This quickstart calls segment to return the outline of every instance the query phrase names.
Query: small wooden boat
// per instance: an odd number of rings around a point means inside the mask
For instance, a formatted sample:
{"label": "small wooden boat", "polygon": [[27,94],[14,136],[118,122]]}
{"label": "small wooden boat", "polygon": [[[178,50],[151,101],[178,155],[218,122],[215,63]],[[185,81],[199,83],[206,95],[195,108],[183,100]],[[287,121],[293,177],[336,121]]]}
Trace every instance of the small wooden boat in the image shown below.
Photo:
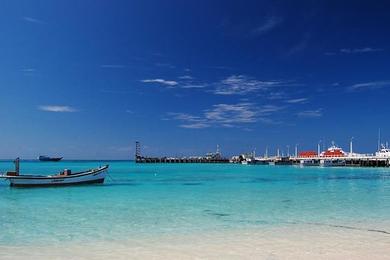
{"label": "small wooden boat", "polygon": [[54,157],[44,156],[42,155],[37,158],[41,161],[52,162],[56,162],[62,160],[63,157]]}
{"label": "small wooden boat", "polygon": [[80,172],[74,173],[67,169],[58,174],[50,175],[19,175],[19,158],[15,162],[15,172],[8,172],[0,177],[9,181],[11,186],[20,187],[52,186],[78,185],[83,184],[103,183],[109,166],[110,165],[106,165],[98,168]]}

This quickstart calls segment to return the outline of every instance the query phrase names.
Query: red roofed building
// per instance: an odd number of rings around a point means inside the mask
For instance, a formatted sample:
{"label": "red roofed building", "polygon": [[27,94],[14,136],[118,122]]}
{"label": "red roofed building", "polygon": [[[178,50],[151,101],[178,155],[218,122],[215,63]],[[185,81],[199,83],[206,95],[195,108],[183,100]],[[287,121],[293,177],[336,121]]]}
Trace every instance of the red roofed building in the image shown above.
{"label": "red roofed building", "polygon": [[298,156],[301,157],[307,158],[310,157],[316,157],[317,155],[318,154],[314,151],[304,151],[300,152]]}

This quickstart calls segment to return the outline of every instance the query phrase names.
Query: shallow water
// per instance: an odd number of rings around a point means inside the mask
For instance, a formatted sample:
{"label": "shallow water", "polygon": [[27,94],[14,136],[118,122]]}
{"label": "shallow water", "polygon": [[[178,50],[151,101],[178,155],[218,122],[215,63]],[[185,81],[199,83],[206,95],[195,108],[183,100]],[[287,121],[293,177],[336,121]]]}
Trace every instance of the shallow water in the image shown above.
{"label": "shallow water", "polygon": [[[291,166],[250,166],[226,164],[137,164],[127,161],[67,161],[56,163],[46,163],[31,161],[21,163],[21,172],[35,174],[46,174],[58,172],[65,168],[75,171],[93,168],[106,163],[110,164],[109,175],[103,185],[97,185],[51,188],[10,188],[5,181],[0,183],[0,245],[26,246],[57,245],[62,243],[116,241],[132,238],[149,239],[159,235],[185,235],[215,232],[233,232],[237,230],[249,229],[264,230],[299,225],[376,233],[390,236],[390,187],[390,169],[382,168],[324,168],[312,167],[302,168]],[[12,162],[0,161],[0,173],[13,168]]]}

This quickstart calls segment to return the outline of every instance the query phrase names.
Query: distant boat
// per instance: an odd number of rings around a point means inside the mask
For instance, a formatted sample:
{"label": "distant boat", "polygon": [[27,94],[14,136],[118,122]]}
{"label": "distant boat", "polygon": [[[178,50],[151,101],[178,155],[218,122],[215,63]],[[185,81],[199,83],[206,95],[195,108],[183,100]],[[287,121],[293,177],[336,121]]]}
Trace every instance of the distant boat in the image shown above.
{"label": "distant boat", "polygon": [[15,162],[15,171],[8,172],[0,177],[9,181],[11,186],[18,187],[29,187],[52,186],[56,186],[77,185],[84,184],[103,183],[109,166],[107,165],[98,168],[80,172],[74,173],[67,169],[57,174],[49,175],[19,175],[19,162],[18,158]]}
{"label": "distant boat", "polygon": [[292,165],[292,161],[291,161],[289,156],[284,156],[282,157],[281,157],[277,160],[274,161],[275,165]]}
{"label": "distant boat", "polygon": [[51,161],[56,162],[62,160],[63,157],[56,157],[42,156],[42,155],[37,158],[41,161]]}
{"label": "distant boat", "polygon": [[343,157],[347,156],[347,153],[342,150],[342,148],[336,146],[334,142],[332,142],[332,146],[327,149],[327,150],[322,152],[320,155],[320,157]]}
{"label": "distant boat", "polygon": [[320,166],[325,167],[333,167],[346,166],[346,160],[340,159],[324,159],[320,160]]}
{"label": "distant boat", "polygon": [[385,158],[390,158],[390,148],[387,147],[382,144],[380,149],[375,154],[376,157]]}
{"label": "distant boat", "polygon": [[320,165],[320,161],[319,160],[311,159],[304,159],[300,160],[300,166],[318,166]]}

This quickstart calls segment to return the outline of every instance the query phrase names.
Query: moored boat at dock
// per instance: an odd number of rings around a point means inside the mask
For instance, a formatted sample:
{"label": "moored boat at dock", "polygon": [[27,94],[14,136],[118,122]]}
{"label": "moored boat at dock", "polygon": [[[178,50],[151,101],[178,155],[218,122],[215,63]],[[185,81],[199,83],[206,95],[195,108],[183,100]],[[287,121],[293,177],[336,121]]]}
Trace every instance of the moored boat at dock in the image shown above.
{"label": "moored boat at dock", "polygon": [[341,147],[336,146],[334,142],[332,142],[332,146],[330,146],[327,150],[320,153],[320,157],[343,157],[347,156],[347,153],[340,148]]}
{"label": "moored boat at dock", "polygon": [[320,166],[325,167],[337,167],[346,166],[346,160],[342,159],[324,159],[320,160]]}
{"label": "moored boat at dock", "polygon": [[312,159],[303,159],[301,160],[300,161],[300,166],[319,166],[320,164],[320,160]]}
{"label": "moored boat at dock", "polygon": [[390,148],[387,147],[382,144],[380,149],[375,153],[375,156],[381,158],[390,158]]}

